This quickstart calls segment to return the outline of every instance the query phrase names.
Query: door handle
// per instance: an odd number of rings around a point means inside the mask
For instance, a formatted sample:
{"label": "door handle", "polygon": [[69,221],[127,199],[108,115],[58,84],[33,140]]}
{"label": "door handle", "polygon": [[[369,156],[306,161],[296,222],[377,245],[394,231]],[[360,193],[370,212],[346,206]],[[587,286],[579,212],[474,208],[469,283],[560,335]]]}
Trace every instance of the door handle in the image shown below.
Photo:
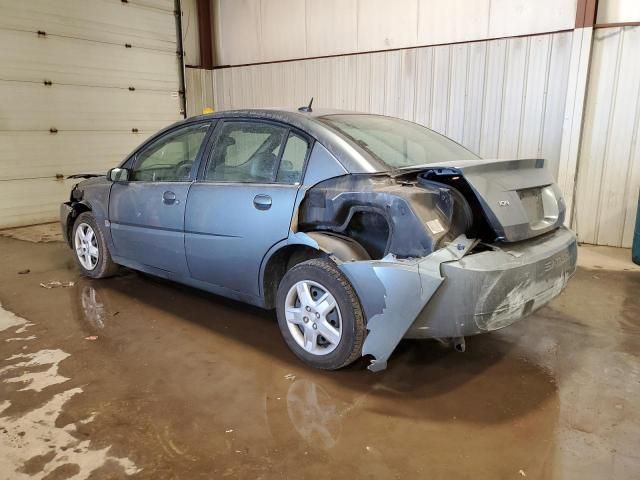
{"label": "door handle", "polygon": [[272,199],[269,195],[259,194],[254,197],[254,198],[253,202],[256,209],[261,210],[268,210],[272,205]]}
{"label": "door handle", "polygon": [[170,191],[165,191],[163,194],[163,203],[168,205],[179,204],[179,200],[176,199],[176,195],[174,192]]}

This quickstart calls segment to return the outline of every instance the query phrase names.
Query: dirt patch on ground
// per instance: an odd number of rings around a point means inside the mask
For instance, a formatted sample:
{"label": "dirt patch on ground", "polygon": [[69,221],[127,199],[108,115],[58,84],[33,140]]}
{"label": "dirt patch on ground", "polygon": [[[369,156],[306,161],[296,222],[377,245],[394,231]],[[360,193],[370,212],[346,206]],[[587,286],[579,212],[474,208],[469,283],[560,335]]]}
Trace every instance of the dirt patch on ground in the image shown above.
{"label": "dirt patch on ground", "polygon": [[53,222],[51,223],[22,227],[0,230],[0,236],[25,241],[36,243],[62,242],[63,238],[59,222]]}

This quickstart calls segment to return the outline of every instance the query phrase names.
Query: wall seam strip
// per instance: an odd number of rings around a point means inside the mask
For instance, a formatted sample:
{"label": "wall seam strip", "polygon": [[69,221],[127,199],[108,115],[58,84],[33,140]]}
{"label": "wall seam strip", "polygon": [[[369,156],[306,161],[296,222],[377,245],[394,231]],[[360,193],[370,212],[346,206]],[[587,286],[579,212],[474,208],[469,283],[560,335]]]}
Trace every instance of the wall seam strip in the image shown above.
{"label": "wall seam strip", "polygon": [[444,132],[448,135],[449,131],[449,121],[451,105],[452,80],[453,58],[453,48],[450,46],[447,47],[448,53],[448,63],[447,100],[445,112]]}
{"label": "wall seam strip", "polygon": [[465,136],[466,125],[467,111],[467,106],[469,82],[469,74],[471,67],[471,52],[469,51],[469,47],[467,44],[466,49],[466,69],[465,74],[464,97],[463,110],[462,129],[460,137],[461,143],[464,142]]}
{"label": "wall seam strip", "polygon": [[222,65],[214,66],[212,70],[247,67],[258,65],[272,64],[313,60],[325,58],[330,58],[359,55],[363,55],[388,52],[444,46],[449,46],[453,45],[495,41],[548,35],[559,33],[574,32],[574,28],[540,32],[526,34],[479,39],[431,44],[426,44],[413,46],[357,52],[324,55],[311,57],[300,58],[296,58],[237,64]]}
{"label": "wall seam strip", "polygon": [[[569,225],[573,226],[575,231],[578,232],[578,225],[576,201],[577,199],[579,176],[578,178],[579,159],[583,134],[584,118],[584,110],[586,107],[586,98],[588,94],[589,80],[589,72],[587,68],[587,77],[585,81],[585,87],[584,94],[581,99],[582,105],[582,109],[576,149],[576,158],[575,167],[573,173],[571,197],[571,208],[569,221]],[[571,105],[571,118],[569,130],[570,134],[568,150],[569,163],[572,156],[571,151],[571,133],[574,129],[576,111],[578,99],[576,95],[580,81],[580,73],[583,61],[582,56],[582,52],[584,45],[585,28],[580,28],[575,31],[579,32],[578,59],[576,67],[576,72],[575,85],[572,86]],[[592,53],[590,50],[588,60],[589,64]],[[576,37],[575,32],[573,40],[575,43]],[[567,181],[565,178],[565,185]]]}
{"label": "wall seam strip", "polygon": [[540,132],[537,149],[537,156],[542,157],[542,150],[544,142],[544,134],[545,130],[548,101],[548,95],[550,76],[552,55],[556,37],[553,35],[550,39],[549,45],[547,51],[547,64],[545,76],[543,98],[543,102],[542,113],[540,123]]}
{"label": "wall seam strip", "polygon": [[635,27],[640,26],[640,21],[631,21],[629,22],[616,22],[608,23],[596,24],[592,27],[595,29],[611,28],[618,27]]}
{"label": "wall seam strip", "polygon": [[[623,199],[624,197],[625,201],[630,194],[629,190],[629,183],[631,179],[631,175],[633,163],[633,159],[637,144],[640,127],[640,90],[639,88],[637,95],[631,141],[628,158],[627,159],[627,165],[625,179]],[[623,246],[624,240],[624,234],[627,222],[627,217],[626,213],[623,217],[622,227],[620,233],[619,244]]]}
{"label": "wall seam strip", "polygon": [[482,95],[480,117],[480,124],[478,144],[478,152],[482,152],[484,135],[483,134],[485,112],[487,89],[488,63],[488,59],[489,45],[485,44],[484,60],[483,71],[483,78]]}
{"label": "wall seam strip", "polygon": [[529,68],[530,59],[531,51],[531,39],[527,39],[527,47],[525,59],[525,66],[523,80],[523,89],[521,97],[521,106],[519,126],[517,144],[516,151],[516,155],[519,159],[520,156],[522,137],[522,131],[524,127],[525,112],[526,108],[528,82]]}
{"label": "wall seam strip", "polygon": [[505,42],[505,51],[503,59],[503,69],[501,90],[501,94],[500,113],[498,121],[498,135],[496,149],[497,147],[495,158],[500,157],[500,145],[502,134],[502,128],[504,113],[505,98],[506,92],[506,87],[508,75],[508,68],[507,70],[509,54],[508,54],[510,45],[508,44],[511,42]]}
{"label": "wall seam strip", "polygon": [[429,121],[427,125],[432,126],[433,124],[434,95],[435,67],[435,49],[431,49],[431,77],[430,86],[431,86],[430,90],[429,117]]}
{"label": "wall seam strip", "polygon": [[[622,46],[624,38],[623,31],[621,29],[617,48],[615,65],[614,70],[614,81],[609,104],[610,108],[607,121],[607,125],[605,139],[605,147],[602,160],[602,167],[600,171],[600,179],[605,178],[607,170],[607,158],[609,154],[611,137],[610,133],[616,109],[616,100],[619,82],[619,69],[622,52]],[[597,244],[600,234],[600,223],[603,200],[602,195],[603,191],[602,186],[600,182],[597,198],[595,221],[594,239]]]}
{"label": "wall seam strip", "polygon": [[419,57],[418,52],[415,52],[414,59],[414,71],[413,73],[414,77],[413,81],[414,85],[412,117],[412,121],[417,122],[417,113],[418,93],[419,61]]}

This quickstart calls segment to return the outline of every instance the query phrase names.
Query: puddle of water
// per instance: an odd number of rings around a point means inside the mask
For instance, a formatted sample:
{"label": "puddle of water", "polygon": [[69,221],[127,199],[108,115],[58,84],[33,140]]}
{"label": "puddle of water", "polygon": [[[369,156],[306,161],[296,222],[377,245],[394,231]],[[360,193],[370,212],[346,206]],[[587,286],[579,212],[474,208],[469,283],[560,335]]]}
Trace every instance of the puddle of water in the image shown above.
{"label": "puddle of water", "polygon": [[[8,329],[14,327],[22,327],[28,324],[27,320],[20,317],[11,312],[4,309],[0,306],[0,332]],[[18,328],[15,333],[19,334],[20,333]]]}
{"label": "puddle of water", "polygon": [[20,341],[24,341],[33,340],[37,338],[33,335],[25,337],[17,337],[9,338],[5,340],[7,342]]}
{"label": "puddle of water", "polygon": [[[60,363],[71,356],[60,349],[43,349],[35,352],[15,354],[2,360],[5,365],[0,368],[0,379],[7,384],[13,383],[23,385],[12,395],[12,399],[0,402],[0,448],[3,453],[0,457],[0,479],[14,480],[27,479],[41,479],[57,470],[65,470],[73,475],[66,477],[80,480],[89,478],[92,473],[106,465],[115,463],[126,476],[141,471],[129,458],[110,455],[111,446],[92,448],[90,439],[82,439],[77,427],[94,421],[95,415],[61,427],[55,425],[64,413],[64,407],[74,396],[83,394],[83,389],[77,386],[53,394],[49,392],[53,386],[68,383],[71,379],[59,373]],[[0,307],[0,331],[16,335],[24,332],[32,323]],[[20,404],[25,391],[35,392],[43,396],[41,405],[25,412],[12,413],[12,400],[16,405]],[[36,339],[35,334],[27,337],[13,337],[5,340],[22,340],[26,342]]]}
{"label": "puddle of water", "polygon": [[22,383],[27,384],[18,391],[32,390],[40,393],[44,388],[68,381],[70,379],[63,376],[58,373],[59,363],[71,355],[59,349],[52,350],[42,350],[32,353],[14,355],[6,359],[6,361],[12,361],[20,359],[26,359],[23,361],[9,365],[0,369],[0,376],[8,372],[46,365],[51,365],[46,370],[26,373],[19,373],[14,377],[5,379],[4,383]]}

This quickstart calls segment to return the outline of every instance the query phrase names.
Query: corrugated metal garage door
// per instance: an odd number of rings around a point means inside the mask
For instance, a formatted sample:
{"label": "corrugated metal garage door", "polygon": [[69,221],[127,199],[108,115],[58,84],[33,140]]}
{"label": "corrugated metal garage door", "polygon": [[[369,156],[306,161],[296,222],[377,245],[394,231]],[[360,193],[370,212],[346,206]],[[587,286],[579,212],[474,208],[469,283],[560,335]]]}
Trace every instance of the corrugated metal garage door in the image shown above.
{"label": "corrugated metal garage door", "polygon": [[119,161],[146,137],[181,117],[179,91],[180,65],[177,54],[174,0],[28,0],[0,0],[0,228],[55,220],[59,203],[67,198],[72,181],[58,179],[73,173],[104,172]]}

